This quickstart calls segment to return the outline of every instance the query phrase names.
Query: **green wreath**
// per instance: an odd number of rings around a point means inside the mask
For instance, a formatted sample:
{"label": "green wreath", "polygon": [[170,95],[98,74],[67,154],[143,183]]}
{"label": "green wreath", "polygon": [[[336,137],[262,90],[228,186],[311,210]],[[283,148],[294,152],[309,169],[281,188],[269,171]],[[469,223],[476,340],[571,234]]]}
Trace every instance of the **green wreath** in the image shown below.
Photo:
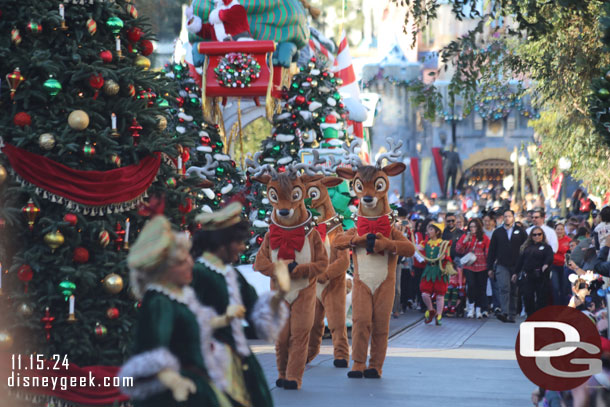
{"label": "green wreath", "polygon": [[241,88],[250,87],[252,82],[260,77],[261,66],[251,54],[241,53],[228,53],[220,61],[218,65],[214,70],[218,83],[222,86],[230,88]]}

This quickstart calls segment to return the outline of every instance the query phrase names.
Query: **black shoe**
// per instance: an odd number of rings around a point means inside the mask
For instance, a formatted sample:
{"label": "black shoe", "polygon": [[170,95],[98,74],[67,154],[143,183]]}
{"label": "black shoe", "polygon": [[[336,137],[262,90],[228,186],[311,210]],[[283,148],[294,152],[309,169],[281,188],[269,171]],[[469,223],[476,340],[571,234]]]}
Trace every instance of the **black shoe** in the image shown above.
{"label": "black shoe", "polygon": [[284,389],[289,390],[296,390],[298,389],[298,385],[296,381],[290,380],[284,380],[283,387]]}
{"label": "black shoe", "polygon": [[508,318],[506,314],[498,313],[496,316],[497,319],[504,323],[508,322]]}
{"label": "black shoe", "polygon": [[367,378],[377,378],[377,379],[381,377],[376,369],[372,368],[370,369],[365,369],[364,372],[364,377]]}
{"label": "black shoe", "polygon": [[499,307],[495,307],[497,308],[494,308],[493,312],[496,314],[500,314],[501,312],[501,308]]}
{"label": "black shoe", "polygon": [[361,371],[349,371],[347,375],[349,379],[350,378],[363,378],[363,372]]}
{"label": "black shoe", "polygon": [[347,360],[343,359],[334,359],[334,361],[333,363],[336,368],[346,368],[348,367],[348,363]]}
{"label": "black shoe", "polygon": [[285,379],[281,379],[281,378],[276,380],[276,386],[280,388],[284,386]]}

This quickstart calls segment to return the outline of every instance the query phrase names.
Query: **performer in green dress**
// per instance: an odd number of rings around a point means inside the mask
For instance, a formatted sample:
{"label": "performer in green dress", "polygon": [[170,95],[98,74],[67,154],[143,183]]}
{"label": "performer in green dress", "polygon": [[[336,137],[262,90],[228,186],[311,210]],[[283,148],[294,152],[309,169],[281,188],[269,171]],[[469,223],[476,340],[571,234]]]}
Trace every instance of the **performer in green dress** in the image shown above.
{"label": "performer in green dress", "polygon": [[[230,305],[243,305],[246,310],[246,320],[258,338],[274,343],[288,317],[288,308],[283,300],[285,293],[289,290],[290,280],[288,271],[285,263],[277,263],[275,269],[278,292],[268,292],[259,297],[254,289],[232,265],[238,261],[240,255],[245,249],[245,242],[250,236],[248,222],[241,218],[242,207],[240,203],[234,202],[218,212],[199,215],[197,222],[201,224],[201,229],[194,234],[192,254],[197,260],[194,268],[192,285],[200,301],[205,305],[211,306],[220,314],[224,313]],[[272,407],[273,401],[262,368],[249,348],[241,320],[234,319],[229,326],[214,331],[215,339],[229,346],[231,350],[230,371],[223,382],[217,385],[227,394],[234,406],[245,407]]]}
{"label": "performer in green dress", "polygon": [[127,260],[130,268],[131,290],[141,301],[136,329],[133,355],[120,370],[119,377],[133,377],[134,387],[122,388],[123,393],[130,395],[136,407],[171,407],[175,406],[198,407],[231,407],[231,402],[214,384],[215,379],[222,380],[228,370],[229,353],[227,347],[212,338],[213,330],[229,325],[233,319],[244,317],[244,308],[237,305],[223,310],[224,315],[219,317],[213,309],[202,305],[189,284],[192,279],[193,260],[189,252],[191,246],[188,234],[172,232],[170,222],[162,216],[157,216],[146,224],[132,248]]}

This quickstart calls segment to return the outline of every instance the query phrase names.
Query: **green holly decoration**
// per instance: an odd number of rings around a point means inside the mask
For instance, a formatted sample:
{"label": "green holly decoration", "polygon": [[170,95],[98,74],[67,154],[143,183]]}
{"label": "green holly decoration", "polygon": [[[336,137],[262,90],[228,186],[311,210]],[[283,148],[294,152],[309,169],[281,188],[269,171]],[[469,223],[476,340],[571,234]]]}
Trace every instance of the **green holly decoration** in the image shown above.
{"label": "green holly decoration", "polygon": [[216,172],[217,176],[221,177],[225,172],[225,169],[219,166],[216,168]]}

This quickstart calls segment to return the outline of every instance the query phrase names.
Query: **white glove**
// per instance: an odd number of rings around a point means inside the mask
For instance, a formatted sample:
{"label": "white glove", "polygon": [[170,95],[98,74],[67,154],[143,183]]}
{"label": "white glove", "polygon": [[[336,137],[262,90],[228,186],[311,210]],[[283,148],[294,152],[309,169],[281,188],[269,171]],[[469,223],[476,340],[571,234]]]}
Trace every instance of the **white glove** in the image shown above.
{"label": "white glove", "polygon": [[202,22],[201,18],[195,15],[194,14],[192,6],[189,6],[186,10],[185,14],[187,19],[187,30],[191,33],[196,34],[200,32],[202,28]]}
{"label": "white glove", "polygon": [[159,381],[172,391],[173,398],[179,402],[187,401],[189,394],[194,394],[196,391],[196,386],[191,380],[170,369],[165,369],[157,374]]}

